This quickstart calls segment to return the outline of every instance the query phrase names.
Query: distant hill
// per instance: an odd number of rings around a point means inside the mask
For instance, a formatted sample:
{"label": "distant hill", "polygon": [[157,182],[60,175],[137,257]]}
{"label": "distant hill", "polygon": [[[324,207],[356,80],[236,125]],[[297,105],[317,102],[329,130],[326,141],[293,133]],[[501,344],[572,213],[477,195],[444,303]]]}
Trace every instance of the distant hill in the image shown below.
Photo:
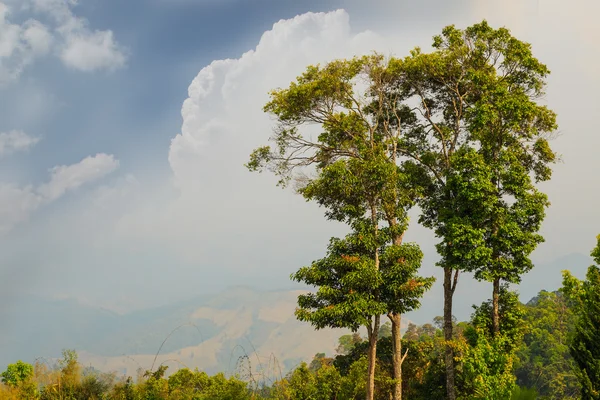
{"label": "distant hill", "polygon": [[[543,290],[553,291],[561,287],[562,283],[561,271],[567,269],[579,278],[584,278],[587,269],[593,262],[589,255],[578,253],[573,253],[545,262],[534,262],[534,268],[522,277],[522,282],[518,285],[512,285],[512,289],[518,290],[521,301],[526,302]],[[490,298],[492,293],[492,285],[488,282],[480,282],[475,280],[472,273],[462,273],[454,296],[453,313],[459,320],[468,320],[473,312],[472,306],[480,304]],[[425,294],[419,309],[408,314],[408,318],[420,324],[430,322],[434,317],[442,315],[443,299],[443,291],[442,287],[443,279],[441,267],[426,267],[425,276],[435,274],[437,280],[431,290]]]}
{"label": "distant hill", "polygon": [[236,287],[214,296],[203,296],[172,305],[122,315],[80,304],[72,300],[50,300],[38,298],[22,298],[17,300],[18,308],[5,306],[0,309],[0,319],[8,323],[0,326],[0,368],[20,358],[33,363],[36,357],[56,357],[64,347],[78,350],[83,365],[91,364],[101,370],[135,375],[138,368],[150,369],[159,348],[163,344],[154,367],[167,360],[174,370],[178,364],[211,372],[222,371],[231,372],[247,367],[249,361],[254,372],[260,369],[271,369],[270,374],[284,373],[303,360],[309,361],[314,354],[321,352],[333,354],[339,337],[349,331],[327,329],[316,331],[308,324],[297,321],[293,315],[299,291],[261,292],[242,287]]}
{"label": "distant hill", "polygon": [[[293,315],[297,297],[303,291],[259,291],[244,287],[235,287],[216,294],[207,294],[182,302],[121,315],[111,311],[82,304],[74,300],[51,300],[34,296],[8,297],[0,295],[0,369],[19,359],[32,363],[37,357],[56,358],[64,348],[78,350],[82,362],[105,371],[114,371],[135,376],[137,368],[148,369],[152,366],[156,353],[161,349],[154,366],[167,360],[171,371],[182,365],[212,373],[219,371],[232,372],[247,367],[249,361],[254,372],[261,368],[268,370],[271,376],[287,371],[303,360],[308,361],[318,352],[333,354],[339,337],[349,331],[327,329],[316,331],[308,324],[297,321]],[[591,263],[591,257],[580,254],[572,254],[537,266],[525,277],[518,289],[525,303],[543,289],[555,290],[561,286],[561,270],[569,269],[580,278]],[[455,314],[462,320],[467,318],[472,311],[471,306],[489,298],[489,284],[475,282],[467,276],[462,279],[454,304]],[[441,291],[436,287],[424,298],[422,308],[403,318],[403,326],[408,325],[410,319],[424,323],[441,314]]]}
{"label": "distant hill", "polygon": [[521,283],[519,289],[521,296],[521,300],[525,301],[537,295],[542,290],[554,291],[562,286],[562,270],[570,270],[577,277],[583,279],[588,268],[593,262],[592,258],[588,255],[579,253],[572,253],[545,263],[536,263],[534,268],[527,274],[524,275]]}

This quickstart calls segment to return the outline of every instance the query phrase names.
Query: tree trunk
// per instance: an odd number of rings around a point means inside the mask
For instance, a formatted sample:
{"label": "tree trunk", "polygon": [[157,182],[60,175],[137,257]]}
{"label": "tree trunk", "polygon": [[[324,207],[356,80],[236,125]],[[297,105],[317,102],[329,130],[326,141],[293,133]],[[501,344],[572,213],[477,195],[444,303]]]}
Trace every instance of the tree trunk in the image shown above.
{"label": "tree trunk", "polygon": [[402,356],[402,349],[401,334],[400,330],[401,326],[401,315],[396,313],[391,313],[387,315],[390,318],[392,326],[392,345],[393,355],[392,359],[393,363],[393,376],[395,383],[393,393],[393,400],[402,400],[402,364],[406,355]]}
{"label": "tree trunk", "polygon": [[[393,353],[392,357],[393,365],[393,377],[395,381],[392,397],[393,400],[402,400],[402,364],[406,355],[402,356],[401,327],[401,314],[390,312],[388,316],[391,322],[392,328],[392,349]],[[393,239],[394,245],[401,246],[403,241],[404,233],[403,231],[401,235],[396,235]],[[390,227],[394,228],[397,226],[397,222],[396,218],[391,218],[389,222]]]}
{"label": "tree trunk", "polygon": [[376,353],[379,330],[380,320],[380,316],[375,316],[373,326],[368,333],[369,346],[368,359],[368,375],[366,393],[366,400],[373,400],[375,391],[375,371],[377,356],[376,358]]}
{"label": "tree trunk", "polygon": [[495,278],[493,282],[493,296],[492,300],[493,304],[492,321],[492,326],[493,334],[495,335],[499,334],[500,330],[499,313],[499,302],[500,282],[500,278]]}
{"label": "tree trunk", "polygon": [[453,326],[452,315],[453,295],[458,276],[458,271],[456,271],[453,278],[453,272],[452,268],[446,267],[444,271],[444,337],[446,342],[445,347],[445,358],[446,378],[447,400],[456,400],[455,379],[455,373],[454,354],[451,342],[453,339]]}
{"label": "tree trunk", "polygon": [[[369,348],[368,361],[368,375],[366,397],[367,400],[374,400],[375,384],[375,369],[377,358],[376,353],[380,322],[380,314],[373,317],[373,326],[368,331]],[[377,239],[378,233],[377,210],[374,200],[370,203],[371,213],[371,219],[373,226],[375,239]],[[374,267],[376,271],[379,271],[380,264],[379,253],[379,249],[376,247],[374,257]],[[379,298],[378,289],[375,293],[375,298]]]}

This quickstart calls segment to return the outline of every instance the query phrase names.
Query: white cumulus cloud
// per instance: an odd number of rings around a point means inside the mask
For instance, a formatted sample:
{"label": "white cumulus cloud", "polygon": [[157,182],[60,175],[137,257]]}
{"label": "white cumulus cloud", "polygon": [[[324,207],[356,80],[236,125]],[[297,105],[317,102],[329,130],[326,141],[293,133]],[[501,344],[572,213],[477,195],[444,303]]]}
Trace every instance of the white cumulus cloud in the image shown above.
{"label": "white cumulus cloud", "polygon": [[[190,84],[181,112],[183,120],[181,132],[172,139],[169,156],[175,186],[180,194],[166,209],[141,212],[124,217],[119,224],[120,234],[146,239],[150,236],[174,250],[182,262],[215,264],[231,270],[242,263],[248,264],[248,274],[254,268],[268,268],[282,262],[277,254],[266,262],[253,249],[257,244],[271,241],[281,248],[291,245],[291,241],[312,235],[324,227],[321,211],[290,192],[275,187],[276,178],[249,173],[243,166],[253,148],[264,144],[271,134],[272,119],[261,110],[271,89],[286,85],[304,70],[307,65],[367,53],[377,50],[387,53],[390,49],[385,39],[369,31],[357,33],[351,31],[349,15],[342,10],[325,13],[309,13],[275,23],[272,29],[264,33],[255,48],[246,52],[237,59],[217,60],[201,70]],[[224,251],[233,236],[237,238],[235,251]],[[285,235],[280,234],[286,222],[297,227]]]}
{"label": "white cumulus cloud", "polygon": [[[25,68],[38,58],[50,53],[56,54],[66,67],[87,72],[102,70],[113,71],[124,66],[127,60],[126,49],[118,43],[111,30],[95,30],[91,28],[87,19],[75,15],[71,9],[77,5],[77,0],[6,0],[0,2],[0,84],[5,84],[17,80]],[[22,13],[38,15],[50,20],[50,24],[46,25],[31,17],[20,23],[11,22],[10,18],[12,10]]]}
{"label": "white cumulus cloud", "polygon": [[71,0],[32,0],[33,10],[50,15],[55,21],[57,25],[56,31],[62,39],[59,52],[60,58],[66,66],[83,71],[108,70],[114,70],[124,66],[126,59],[124,48],[116,42],[112,30],[92,30],[89,26],[89,22],[84,18],[76,16],[70,8],[77,5],[77,1]]}
{"label": "white cumulus cloud", "polygon": [[22,188],[7,184],[0,184],[0,235],[6,234],[16,225],[26,220],[32,212],[36,210],[43,202],[43,198],[36,192],[32,186],[22,187]]}
{"label": "white cumulus cloud", "polygon": [[114,70],[125,66],[126,56],[114,39],[112,31],[95,31],[82,34],[69,34],[65,36],[65,45],[61,52],[60,56],[63,62],[69,67],[83,71],[92,71],[100,69]]}
{"label": "white cumulus cloud", "polygon": [[39,21],[30,18],[22,27],[22,36],[23,40],[28,46],[34,54],[42,55],[48,53],[53,42],[53,38],[47,27]]}
{"label": "white cumulus cloud", "polygon": [[14,131],[0,133],[0,157],[11,154],[18,151],[23,151],[28,149],[38,143],[40,139],[39,137],[33,137],[29,135],[22,131],[16,130],[12,130]]}
{"label": "white cumulus cloud", "polygon": [[[303,71],[306,65],[378,50],[387,51],[384,39],[370,32],[351,34],[348,14],[342,10],[329,13],[307,13],[288,20],[282,20],[273,25],[273,29],[264,33],[256,48],[245,53],[239,59],[217,60],[201,70],[189,86],[187,98],[182,107],[183,124],[181,133],[174,138],[170,147],[169,160],[178,185],[182,188],[197,184],[195,163],[206,163],[209,156],[202,150],[209,144],[212,152],[223,151],[223,157],[229,151],[236,151],[237,155],[244,154],[243,158],[238,158],[234,168],[239,169],[240,160],[245,160],[249,146],[261,144],[270,135],[271,121],[262,111],[262,106],[267,100],[267,94],[273,88],[287,84]],[[227,142],[235,139],[235,143]]]}
{"label": "white cumulus cloud", "polygon": [[34,10],[50,15],[55,21],[57,25],[56,30],[63,40],[60,46],[60,58],[66,66],[83,71],[106,70],[113,70],[124,66],[126,59],[125,50],[117,43],[111,30],[92,30],[89,26],[89,22],[84,18],[76,16],[71,9],[78,2],[73,0],[31,0]]}
{"label": "white cumulus cloud", "polygon": [[50,169],[50,180],[36,188],[31,185],[22,187],[6,184],[0,184],[0,234],[4,234],[10,231],[15,225],[28,219],[31,214],[43,205],[56,200],[68,191],[76,189],[86,183],[92,182],[101,178],[116,170],[120,163],[111,155],[101,153],[94,156],[90,156],[77,163],[70,165],[57,166]]}
{"label": "white cumulus cloud", "polygon": [[47,27],[37,20],[30,19],[21,24],[14,24],[9,21],[10,9],[5,3],[0,2],[0,85],[5,84],[18,79],[25,67],[30,64],[37,58],[49,52],[52,41],[52,36]]}
{"label": "white cumulus cloud", "polygon": [[61,196],[67,191],[77,188],[87,182],[93,181],[102,177],[112,172],[118,168],[119,162],[111,155],[101,153],[94,156],[88,156],[77,164],[69,165],[56,166],[50,169],[51,175],[50,181],[39,188],[38,192],[43,195],[46,200],[51,201],[56,199]]}

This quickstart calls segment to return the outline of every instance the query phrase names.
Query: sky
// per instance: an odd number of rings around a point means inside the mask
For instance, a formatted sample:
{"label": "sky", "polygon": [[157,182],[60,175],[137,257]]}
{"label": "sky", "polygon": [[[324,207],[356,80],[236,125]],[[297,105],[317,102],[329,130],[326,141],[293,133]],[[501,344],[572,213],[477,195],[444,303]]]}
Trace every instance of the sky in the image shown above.
{"label": "sky", "polygon": [[[261,111],[271,89],[288,85],[307,65],[379,51],[387,55],[405,56],[414,47],[430,48],[431,38],[449,23],[462,28],[485,19],[495,27],[506,26],[520,39],[532,44],[534,54],[552,70],[544,102],[558,113],[559,128],[551,145],[562,156],[551,181],[541,185],[552,203],[541,231],[546,240],[532,256],[539,266],[573,254],[588,255],[600,230],[599,139],[595,119],[600,109],[600,41],[600,27],[596,22],[600,4],[595,0],[505,0],[347,1],[335,0],[0,0],[0,292],[6,300],[0,307],[19,307],[19,298],[31,295],[69,299],[122,312],[165,304],[239,285],[272,290],[299,287],[288,279],[291,273],[323,255],[329,237],[343,234],[344,227],[323,219],[323,211],[289,190],[277,189],[274,175],[249,173],[243,165],[252,149],[267,143],[274,121]],[[406,238],[420,244],[425,253],[423,274],[439,276],[432,233],[413,222]],[[462,302],[460,316],[466,318],[471,304],[486,298],[489,289],[465,277],[457,290]],[[429,318],[441,307],[441,285],[437,284],[424,300]],[[541,274],[541,279],[524,283],[520,291],[530,294],[558,280]]]}

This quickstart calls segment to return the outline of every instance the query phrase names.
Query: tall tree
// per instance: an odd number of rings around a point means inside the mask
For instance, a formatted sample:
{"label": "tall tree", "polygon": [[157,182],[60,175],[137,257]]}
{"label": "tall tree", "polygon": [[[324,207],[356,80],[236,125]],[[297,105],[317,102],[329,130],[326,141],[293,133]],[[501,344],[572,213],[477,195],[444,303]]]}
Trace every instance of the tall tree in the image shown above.
{"label": "tall tree", "polygon": [[464,126],[464,109],[470,86],[467,75],[470,66],[449,52],[437,51],[427,55],[416,49],[404,60],[395,60],[399,84],[405,88],[408,99],[416,104],[414,108],[418,121],[407,135],[403,137],[398,149],[401,154],[414,160],[416,168],[420,168],[429,178],[426,195],[420,199],[422,214],[419,221],[425,226],[432,229],[440,240],[436,247],[441,257],[437,265],[443,268],[443,285],[444,301],[443,310],[445,349],[446,387],[448,400],[456,400],[454,351],[452,345],[453,335],[453,317],[452,312],[453,298],[457,285],[460,271],[472,271],[488,257],[489,250],[485,246],[484,231],[472,222],[486,209],[490,184],[489,172],[470,146],[468,133]]}
{"label": "tall tree", "polygon": [[571,301],[576,316],[576,320],[573,338],[569,350],[579,369],[579,379],[581,383],[581,399],[586,400],[600,400],[600,266],[600,236],[598,236],[596,246],[591,254],[597,264],[589,267],[584,281],[579,280],[571,275],[568,271],[563,271],[563,291]]}
{"label": "tall tree", "polygon": [[411,132],[403,135],[398,147],[399,153],[409,158],[429,176],[429,190],[419,203],[423,211],[420,221],[440,238],[437,248],[441,258],[438,264],[444,269],[444,335],[447,342],[445,358],[447,395],[452,400],[456,398],[454,357],[452,347],[452,305],[460,271],[476,272],[476,277],[493,281],[493,325],[496,333],[500,327],[498,310],[500,281],[518,282],[520,275],[532,267],[528,255],[542,239],[537,233],[547,202],[546,197],[535,189],[531,180],[546,180],[550,175],[548,164],[555,159],[544,134],[555,129],[555,114],[533,100],[541,95],[548,70],[532,56],[530,46],[512,37],[507,29],[493,30],[485,21],[463,30],[448,26],[433,40],[433,53],[424,54],[417,47],[406,59],[396,60],[396,76],[407,103],[413,104],[417,121],[413,123]]}
{"label": "tall tree", "polygon": [[[373,398],[376,345],[381,314],[388,314],[392,323],[393,335],[400,337],[400,314],[418,306],[418,298],[431,284],[431,279],[420,279],[415,274],[421,259],[420,251],[415,253],[415,246],[403,244],[403,235],[407,225],[407,212],[419,194],[398,159],[397,145],[402,134],[402,118],[410,119],[412,115],[406,106],[399,106],[402,93],[390,86],[394,78],[382,56],[372,55],[345,61],[334,61],[322,67],[312,66],[287,88],[273,91],[265,110],[275,115],[279,121],[273,139],[277,148],[262,147],[254,151],[247,166],[252,170],[270,169],[281,177],[280,184],[285,185],[295,178],[298,190],[304,197],[325,207],[327,218],[347,223],[353,230],[344,240],[332,239],[327,257],[298,272],[295,278],[321,287],[315,297],[300,297],[301,311],[299,316],[315,322],[317,326],[337,326],[334,318],[323,318],[331,307],[338,312],[344,307],[356,307],[356,312],[345,320],[349,327],[366,326],[370,345],[367,397]],[[323,130],[315,140],[300,133],[301,126],[317,123]],[[306,176],[306,168],[316,170],[316,177]],[[384,251],[399,257],[385,258]]]}
{"label": "tall tree", "polygon": [[366,327],[369,346],[367,356],[369,361],[367,393],[367,398],[372,399],[374,395],[374,380],[378,334],[381,315],[385,313],[385,305],[380,301],[377,290],[381,283],[376,262],[367,246],[374,239],[362,233],[349,234],[345,239],[332,239],[326,257],[313,263],[310,267],[304,267],[293,275],[293,279],[318,287],[317,292],[299,296],[296,315],[299,320],[308,321],[318,329],[328,327],[351,328],[354,332],[362,326]]}
{"label": "tall tree", "polygon": [[[492,328],[494,335],[500,332],[499,298],[501,282],[519,283],[522,275],[533,267],[529,255],[544,238],[538,234],[548,204],[547,197],[536,188],[535,183],[548,180],[551,176],[550,164],[557,159],[548,142],[548,135],[556,129],[556,114],[546,107],[536,102],[544,95],[545,79],[549,72],[548,68],[533,57],[530,45],[514,38],[506,28],[492,29],[486,22],[467,28],[463,33],[456,31],[448,36],[462,34],[466,44],[472,46],[471,55],[481,66],[475,78],[476,85],[470,97],[471,104],[466,113],[467,128],[476,146],[478,154],[490,171],[494,202],[480,225],[486,230],[485,237],[486,246],[492,250],[489,261],[476,270],[475,278],[493,282],[492,313]],[[448,49],[454,45],[448,40]]]}

